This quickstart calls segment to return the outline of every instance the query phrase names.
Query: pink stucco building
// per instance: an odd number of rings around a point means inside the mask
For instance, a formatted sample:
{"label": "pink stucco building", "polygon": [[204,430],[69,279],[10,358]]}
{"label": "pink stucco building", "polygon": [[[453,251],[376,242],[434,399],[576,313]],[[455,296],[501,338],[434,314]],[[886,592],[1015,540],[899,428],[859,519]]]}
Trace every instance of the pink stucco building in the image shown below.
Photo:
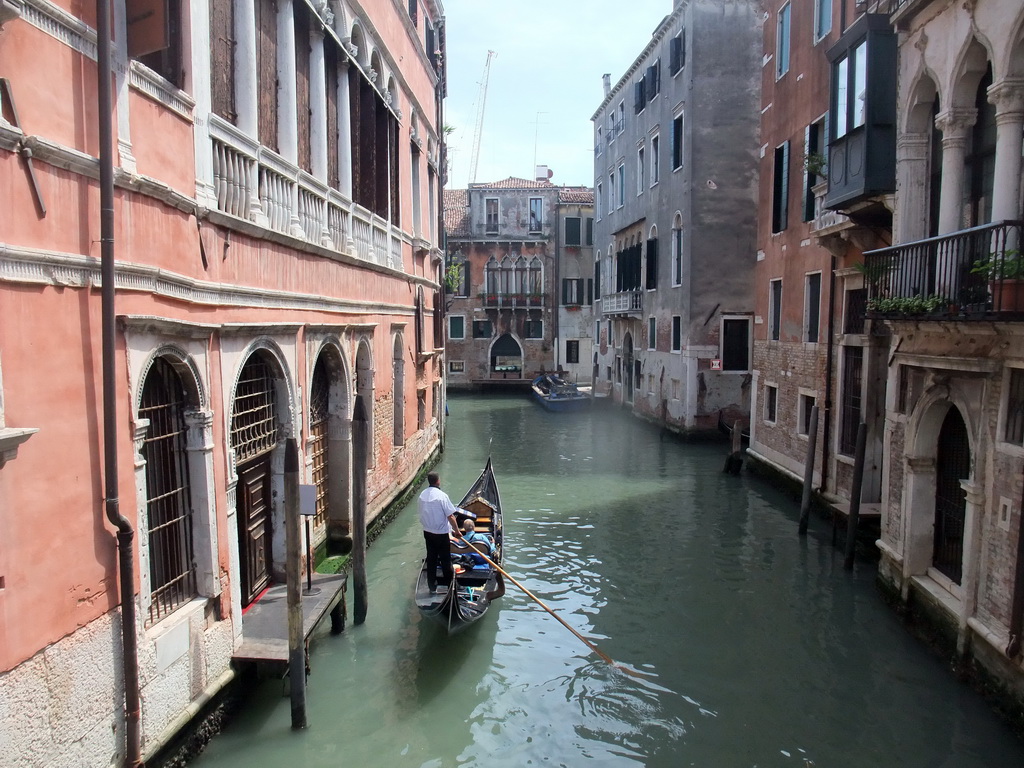
{"label": "pink stucco building", "polygon": [[[443,394],[438,292],[444,57],[443,10],[435,0],[363,4],[339,0],[169,0],[161,7],[114,0],[112,18],[116,443],[120,487],[105,490],[102,410],[98,64],[96,9],[75,0],[0,0],[0,563],[0,741],[14,765],[117,765],[154,754],[181,725],[190,710],[230,680],[232,655],[244,640],[241,612],[284,573],[283,446],[288,437],[298,441],[301,482],[316,486],[317,510],[310,547],[344,546],[352,531],[352,467],[366,457],[368,519],[372,520],[402,493],[438,447]],[[140,720],[137,750],[126,725],[116,538],[103,499],[114,492],[134,532]],[[353,444],[351,422],[356,394],[370,406],[367,444]]]}

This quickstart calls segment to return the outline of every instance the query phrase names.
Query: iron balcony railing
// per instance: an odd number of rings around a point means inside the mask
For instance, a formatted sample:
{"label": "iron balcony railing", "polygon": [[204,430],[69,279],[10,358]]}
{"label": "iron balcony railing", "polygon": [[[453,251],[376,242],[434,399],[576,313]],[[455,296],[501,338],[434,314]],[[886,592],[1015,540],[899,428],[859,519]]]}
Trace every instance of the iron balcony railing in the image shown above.
{"label": "iron balcony railing", "polygon": [[485,308],[518,308],[541,307],[544,305],[545,294],[527,293],[483,293],[480,297]]}
{"label": "iron balcony railing", "polygon": [[630,315],[641,314],[643,310],[643,292],[639,290],[627,291],[604,295],[602,301],[602,313],[606,315],[613,314],[626,314]]}
{"label": "iron balcony railing", "polygon": [[924,319],[991,319],[994,313],[1001,319],[1024,319],[1024,256],[1021,249],[1024,221],[1005,221],[865,253],[862,266],[867,292],[866,310],[869,317],[912,317]]}

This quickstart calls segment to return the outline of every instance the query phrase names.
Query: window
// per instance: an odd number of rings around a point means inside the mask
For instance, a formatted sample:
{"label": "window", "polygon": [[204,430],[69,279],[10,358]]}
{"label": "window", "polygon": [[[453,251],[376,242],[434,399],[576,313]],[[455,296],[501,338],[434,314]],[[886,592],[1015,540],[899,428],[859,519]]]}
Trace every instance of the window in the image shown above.
{"label": "window", "polygon": [[565,237],[565,245],[570,246],[581,246],[581,217],[565,217],[564,221]]}
{"label": "window", "polygon": [[786,141],[774,150],[773,176],[772,221],[772,233],[778,233],[786,229],[788,225],[788,186],[789,156],[790,142]]}
{"label": "window", "polygon": [[655,316],[651,316],[648,318],[647,337],[647,346],[648,350],[656,350],[656,335],[657,325]]}
{"label": "window", "polygon": [[595,212],[597,220],[600,220],[603,212],[603,185],[599,182],[596,189],[595,204]]}
{"label": "window", "polygon": [[769,315],[769,340],[776,341],[780,340],[781,312],[782,290],[782,279],[770,280]]}
{"label": "window", "polygon": [[644,110],[647,101],[646,86],[646,78],[642,78],[634,84],[634,108],[635,114],[638,114]]}
{"label": "window", "polygon": [[529,207],[529,224],[531,233],[538,233],[542,231],[543,217],[543,198],[530,198]]}
{"label": "window", "polygon": [[449,373],[465,373],[465,365],[464,361],[456,361],[452,360],[454,361],[449,361],[448,367]]}
{"label": "window", "polygon": [[448,335],[450,340],[457,340],[465,338],[465,317],[460,315],[449,315],[449,333]]}
{"label": "window", "polygon": [[726,371],[749,371],[750,331],[750,318],[723,318],[720,355],[722,362],[722,368]]}
{"label": "window", "polygon": [[613,324],[610,318],[607,322],[607,342],[609,346],[614,347],[615,341],[613,331]]}
{"label": "window", "polygon": [[817,343],[819,339],[821,288],[821,272],[806,275],[805,284],[804,330],[804,341],[810,343]]}
{"label": "window", "polygon": [[680,286],[682,283],[682,263],[683,241],[682,221],[681,216],[677,214],[674,222],[671,236],[672,286]]}
{"label": "window", "polygon": [[562,283],[562,304],[572,306],[583,305],[584,281],[582,278],[563,278]]}
{"label": "window", "polygon": [[616,203],[616,181],[615,183],[616,176],[615,171],[611,171],[609,175],[608,210],[609,215],[614,212],[617,206]]}
{"label": "window", "polygon": [[624,102],[620,102],[618,106],[618,117],[617,132],[622,133],[624,129]]}
{"label": "window", "polygon": [[859,346],[844,346],[843,351],[843,370],[841,387],[839,452],[844,455],[851,456],[855,453],[857,431],[861,421],[863,348]]}
{"label": "window", "polygon": [[660,148],[660,136],[656,134],[651,139],[651,185],[652,187],[659,182],[659,176],[660,172],[659,168]]}
{"label": "window", "polygon": [[681,316],[675,315],[677,316],[672,316],[672,329],[671,334],[672,352],[681,352]]}
{"label": "window", "polygon": [[565,352],[566,354],[566,364],[579,364],[579,347],[580,345],[579,340],[567,340]]}
{"label": "window", "polygon": [[806,222],[814,219],[816,215],[816,209],[813,187],[826,179],[825,172],[825,153],[824,138],[826,134],[825,127],[825,119],[810,124],[805,128],[804,145],[803,202],[802,220]]}
{"label": "window", "polygon": [[653,231],[651,239],[647,240],[646,279],[646,289],[653,290],[657,288],[658,268],[658,240],[656,236],[656,230]]}
{"label": "window", "polygon": [[598,125],[596,133],[595,155],[600,156],[602,149],[603,129]]}
{"label": "window", "polygon": [[408,0],[408,10],[409,16],[414,26],[418,25],[418,0]]}
{"label": "window", "polygon": [[639,196],[644,192],[645,184],[645,150],[643,146],[638,147],[637,160],[637,190],[636,194]]}
{"label": "window", "polygon": [[763,417],[766,422],[775,423],[777,419],[777,400],[778,390],[776,386],[772,385],[766,385],[764,392],[764,404]]}
{"label": "window", "polygon": [[186,399],[184,386],[173,366],[163,358],[157,358],[146,376],[138,418],[150,420],[141,451],[145,461],[151,601],[148,621],[157,622],[197,594],[192,535],[193,521],[186,440]]}
{"label": "window", "polygon": [[618,208],[624,206],[625,198],[625,168],[624,164],[620,164],[618,171]]}
{"label": "window", "polygon": [[469,297],[470,273],[470,263],[468,259],[463,256],[458,256],[450,264],[458,269],[457,275],[454,276],[452,285],[448,286],[453,294],[457,297]]}
{"label": "window", "polygon": [[845,291],[845,309],[843,330],[844,334],[863,334],[865,329],[865,323],[867,296],[867,288],[862,288]]}
{"label": "window", "polygon": [[596,299],[600,300],[602,293],[601,266],[601,255],[599,251],[594,263],[594,290]]}
{"label": "window", "polygon": [[651,102],[660,92],[660,59],[657,59],[654,64],[648,67],[646,71],[645,80],[646,85],[645,87],[647,99]]}
{"label": "window", "polygon": [[473,338],[489,338],[493,335],[492,324],[490,320],[473,320]]}
{"label": "window", "polygon": [[832,0],[815,0],[815,30],[814,37],[816,42],[826,36],[831,29],[832,21]]}
{"label": "window", "polygon": [[498,234],[499,230],[499,200],[496,198],[487,198],[485,201],[485,234]]}
{"label": "window", "polygon": [[525,320],[523,327],[524,332],[523,334],[526,339],[543,339],[543,321],[539,320]]}
{"label": "window", "polygon": [[848,131],[864,125],[866,117],[867,41],[863,40],[846,55],[837,60],[833,65],[834,99],[835,108],[834,119],[835,138],[840,138],[846,135]]}
{"label": "window", "polygon": [[817,399],[812,395],[800,394],[798,404],[798,417],[797,430],[798,434],[806,436],[810,434],[811,430],[811,420],[812,410]]}
{"label": "window", "polygon": [[587,217],[586,219],[585,236],[585,246],[593,246],[593,233],[594,217]]}
{"label": "window", "polygon": [[1010,369],[1008,380],[1006,414],[1003,438],[1005,442],[1017,445],[1024,445],[1024,369]]}
{"label": "window", "polygon": [[685,30],[681,30],[670,42],[670,72],[673,76],[683,69],[686,63],[686,41]]}
{"label": "window", "polygon": [[776,50],[776,79],[780,78],[788,72],[790,61],[790,4],[788,3],[779,10],[777,25]]}
{"label": "window", "polygon": [[673,120],[672,125],[672,148],[672,169],[676,170],[683,166],[683,114],[679,113]]}
{"label": "window", "polygon": [[141,0],[127,0],[127,44],[129,56],[143,64],[178,88],[182,88],[184,84],[184,67],[182,51],[182,14],[180,0],[170,0],[157,4],[146,3]]}

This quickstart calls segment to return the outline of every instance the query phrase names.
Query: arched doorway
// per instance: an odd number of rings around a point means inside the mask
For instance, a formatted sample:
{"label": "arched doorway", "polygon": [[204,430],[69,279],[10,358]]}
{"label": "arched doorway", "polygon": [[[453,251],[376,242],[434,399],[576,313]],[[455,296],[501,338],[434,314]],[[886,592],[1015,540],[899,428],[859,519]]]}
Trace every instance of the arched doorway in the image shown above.
{"label": "arched doorway", "polygon": [[393,377],[393,389],[392,393],[393,405],[393,447],[399,447],[404,445],[405,435],[405,386],[403,348],[402,334],[395,334],[392,359]]}
{"label": "arched doorway", "polygon": [[624,337],[623,344],[622,362],[624,379],[623,384],[623,400],[627,403],[633,404],[634,394],[634,353],[632,337],[631,333],[627,332]]}
{"label": "arched doorway", "polygon": [[966,514],[966,493],[961,483],[970,476],[971,462],[970,447],[967,429],[959,410],[955,406],[949,408],[939,432],[936,454],[936,482],[933,551],[932,565],[958,585],[961,581],[963,564],[963,543]]}
{"label": "arched doorway", "polygon": [[490,363],[492,374],[499,374],[501,378],[521,378],[523,369],[523,354],[521,346],[511,334],[506,333],[496,339],[491,348]]}
{"label": "arched doorway", "polygon": [[272,470],[271,457],[278,444],[280,423],[276,380],[281,377],[275,362],[265,351],[255,351],[241,368],[232,406],[231,445],[237,464],[237,510],[242,607],[249,605],[270,582],[273,562]]}
{"label": "arched doorway", "polygon": [[347,542],[350,532],[350,496],[351,456],[349,402],[349,387],[340,350],[332,345],[325,345],[317,357],[310,384],[309,407],[309,434],[307,442],[307,451],[312,463],[312,476],[316,491],[316,515],[314,519],[315,541],[326,535],[332,551],[347,551]]}
{"label": "arched doorway", "polygon": [[371,467],[375,466],[374,443],[374,399],[373,384],[374,374],[370,346],[367,341],[363,340],[358,345],[355,364],[356,368],[356,388],[357,396],[362,396],[366,422],[366,444],[354,446],[354,450],[361,453],[365,458],[364,466]]}

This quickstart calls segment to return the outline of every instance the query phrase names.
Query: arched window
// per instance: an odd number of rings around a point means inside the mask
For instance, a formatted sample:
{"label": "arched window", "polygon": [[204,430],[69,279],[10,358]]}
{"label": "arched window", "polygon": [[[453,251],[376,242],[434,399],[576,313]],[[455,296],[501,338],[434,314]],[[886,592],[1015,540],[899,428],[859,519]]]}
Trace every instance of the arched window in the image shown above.
{"label": "arched window", "polygon": [[515,270],[512,259],[508,256],[502,259],[500,270],[499,288],[498,293],[504,295],[508,295],[513,293]]}
{"label": "arched window", "polygon": [[163,358],[157,358],[148,373],[143,389],[139,417],[150,421],[142,449],[145,462],[151,602],[149,612],[149,622],[156,622],[190,600],[197,594],[192,532],[193,522],[186,443],[185,409],[188,402],[181,379],[170,363]]}
{"label": "arched window", "polygon": [[529,266],[528,271],[527,283],[525,292],[534,296],[540,296],[543,292],[543,280],[542,263],[538,257],[534,257]]}
{"label": "arched window", "polygon": [[494,256],[491,256],[485,266],[485,292],[489,295],[497,295],[500,291],[500,267]]}
{"label": "arched window", "polygon": [[672,282],[672,286],[678,286],[682,284],[682,253],[683,249],[682,236],[683,235],[681,214],[678,212],[674,215],[671,237]]}
{"label": "arched window", "polygon": [[993,81],[991,65],[990,63],[978,86],[975,103],[977,118],[970,135],[969,150],[966,159],[966,173],[969,192],[970,216],[969,226],[976,226],[991,222],[992,216],[992,200],[994,185],[996,142],[996,107],[987,99],[987,92]]}

